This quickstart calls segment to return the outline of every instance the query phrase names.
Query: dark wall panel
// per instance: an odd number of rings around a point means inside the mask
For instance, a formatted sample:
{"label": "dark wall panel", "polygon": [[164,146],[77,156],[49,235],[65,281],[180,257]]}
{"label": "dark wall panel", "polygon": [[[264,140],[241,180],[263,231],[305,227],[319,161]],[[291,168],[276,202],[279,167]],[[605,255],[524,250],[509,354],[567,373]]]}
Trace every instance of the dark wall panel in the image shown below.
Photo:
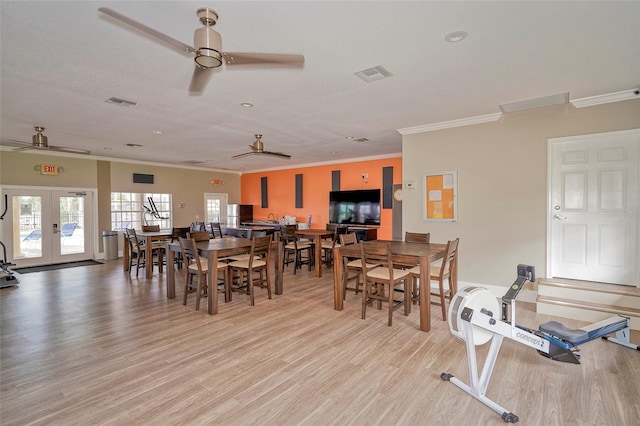
{"label": "dark wall panel", "polygon": [[303,175],[301,174],[296,174],[295,177],[295,208],[302,208],[303,206],[303,193],[302,195],[303,187]]}
{"label": "dark wall panel", "polygon": [[268,200],[267,181],[267,177],[261,177],[261,207],[264,208],[268,208]]}
{"label": "dark wall panel", "polygon": [[382,198],[382,208],[389,209],[393,207],[393,167],[383,167],[382,174],[382,187],[383,191]]}
{"label": "dark wall panel", "polygon": [[340,189],[340,170],[336,170],[332,171],[332,191],[339,191]]}

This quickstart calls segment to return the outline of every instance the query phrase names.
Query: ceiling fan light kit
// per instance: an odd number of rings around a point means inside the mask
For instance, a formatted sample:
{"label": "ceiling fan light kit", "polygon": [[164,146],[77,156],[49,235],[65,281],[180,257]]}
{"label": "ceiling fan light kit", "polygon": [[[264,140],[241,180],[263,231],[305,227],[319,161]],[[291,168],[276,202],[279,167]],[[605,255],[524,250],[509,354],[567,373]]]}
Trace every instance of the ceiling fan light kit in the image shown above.
{"label": "ceiling fan light kit", "polygon": [[44,127],[36,126],[35,125],[34,129],[37,133],[36,134],[32,136],[32,143],[33,147],[44,149],[48,149],[48,140],[47,136],[43,135],[42,133],[45,129]]}

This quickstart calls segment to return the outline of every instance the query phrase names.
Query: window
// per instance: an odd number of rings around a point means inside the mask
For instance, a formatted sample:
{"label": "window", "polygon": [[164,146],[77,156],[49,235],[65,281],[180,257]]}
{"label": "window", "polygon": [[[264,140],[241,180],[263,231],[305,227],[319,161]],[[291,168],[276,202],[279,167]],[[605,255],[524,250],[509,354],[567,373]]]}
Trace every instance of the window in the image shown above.
{"label": "window", "polygon": [[[112,230],[123,231],[128,228],[133,228],[138,230],[142,230],[142,225],[160,225],[161,228],[167,229],[172,227],[171,212],[171,194],[138,193],[118,192],[113,192],[111,195],[111,226]],[[158,217],[154,216],[153,212],[153,207],[149,199],[153,200],[153,202],[158,213]]]}

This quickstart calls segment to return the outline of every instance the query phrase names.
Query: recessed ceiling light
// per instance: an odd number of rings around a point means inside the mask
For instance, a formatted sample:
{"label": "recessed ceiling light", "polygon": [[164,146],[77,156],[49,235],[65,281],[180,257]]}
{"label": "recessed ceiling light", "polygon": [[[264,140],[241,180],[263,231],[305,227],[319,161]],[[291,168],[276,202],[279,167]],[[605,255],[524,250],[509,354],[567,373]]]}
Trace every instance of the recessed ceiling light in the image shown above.
{"label": "recessed ceiling light", "polygon": [[339,154],[338,153],[338,151],[331,151],[330,154],[335,155]]}
{"label": "recessed ceiling light", "polygon": [[153,130],[152,132],[153,134],[157,134],[158,135],[163,134],[163,131],[159,130]]}
{"label": "recessed ceiling light", "polygon": [[467,32],[463,31],[457,31],[448,34],[445,36],[445,40],[452,43],[459,42],[463,40],[468,36]]}
{"label": "recessed ceiling light", "polygon": [[250,108],[254,106],[252,103],[246,102],[244,102],[240,104],[241,106],[246,108]]}
{"label": "recessed ceiling light", "polygon": [[354,139],[354,137],[352,136],[346,136],[345,139],[350,140]]}

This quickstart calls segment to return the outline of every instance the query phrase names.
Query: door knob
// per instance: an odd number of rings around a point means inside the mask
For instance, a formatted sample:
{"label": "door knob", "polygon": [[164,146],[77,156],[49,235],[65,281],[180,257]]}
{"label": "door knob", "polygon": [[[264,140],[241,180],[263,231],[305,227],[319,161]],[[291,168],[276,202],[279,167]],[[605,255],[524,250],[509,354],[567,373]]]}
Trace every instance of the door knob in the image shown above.
{"label": "door knob", "polygon": [[563,216],[559,214],[555,214],[553,217],[554,220],[558,220],[558,221],[567,219],[567,217],[565,216]]}

